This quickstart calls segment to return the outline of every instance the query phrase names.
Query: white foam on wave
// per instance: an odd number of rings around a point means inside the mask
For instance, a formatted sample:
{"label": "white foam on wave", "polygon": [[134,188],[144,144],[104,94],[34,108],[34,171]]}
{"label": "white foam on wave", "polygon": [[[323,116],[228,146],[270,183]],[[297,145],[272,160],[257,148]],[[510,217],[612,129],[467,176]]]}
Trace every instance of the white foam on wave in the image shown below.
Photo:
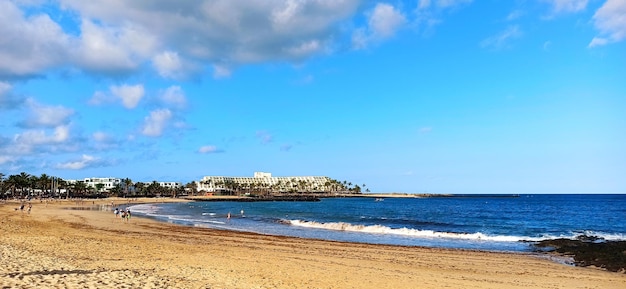
{"label": "white foam on wave", "polygon": [[203,216],[208,216],[206,215],[210,216],[214,216],[217,214],[215,213],[202,213]]}
{"label": "white foam on wave", "polygon": [[[604,232],[590,231],[583,231],[583,235],[590,236],[594,236],[605,240],[612,241],[626,241],[626,234],[620,233],[608,233]],[[576,236],[581,235],[580,233]]]}
{"label": "white foam on wave", "polygon": [[312,221],[294,220],[286,220],[285,223],[295,226],[310,228],[323,229],[341,231],[355,232],[377,234],[386,234],[404,236],[426,238],[441,238],[467,240],[479,240],[503,242],[534,241],[540,240],[543,238],[534,238],[518,236],[488,235],[481,233],[463,233],[441,232],[430,230],[423,230],[404,228],[394,228],[378,225],[372,225],[368,226],[362,225],[356,225],[344,222],[328,223],[321,223]]}
{"label": "white foam on wave", "polygon": [[549,239],[556,239],[560,238],[575,239],[581,235],[592,236],[611,241],[621,241],[626,240],[626,234],[616,233],[609,233],[593,231],[573,232],[567,235],[545,235],[537,237],[506,235],[489,235],[482,233],[464,233],[442,232],[430,230],[424,230],[404,228],[392,228],[380,225],[372,225],[368,226],[362,225],[358,225],[342,222],[323,223],[311,221],[295,220],[283,220],[282,223],[300,227],[364,233],[379,234],[384,234],[424,238],[441,238],[463,240],[479,240],[501,242],[517,242],[521,241],[536,242]]}
{"label": "white foam on wave", "polygon": [[150,204],[141,204],[137,205],[134,205],[128,208],[132,211],[131,212],[137,213],[141,213],[149,215],[150,214],[156,214],[159,210],[160,208],[157,206]]}

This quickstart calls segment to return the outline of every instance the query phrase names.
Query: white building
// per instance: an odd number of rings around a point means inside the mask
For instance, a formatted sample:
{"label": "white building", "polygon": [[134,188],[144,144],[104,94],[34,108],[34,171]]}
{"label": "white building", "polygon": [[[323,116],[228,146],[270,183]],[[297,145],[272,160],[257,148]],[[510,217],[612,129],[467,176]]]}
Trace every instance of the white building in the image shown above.
{"label": "white building", "polygon": [[254,172],[254,177],[236,177],[214,176],[204,176],[197,184],[197,191],[211,192],[235,190],[263,190],[279,192],[288,192],[292,191],[307,192],[326,192],[330,190],[330,178],[322,176],[304,176],[282,177],[272,177],[271,173],[261,172]]}
{"label": "white building", "polygon": [[[81,181],[87,186],[85,187],[97,188],[97,184],[102,184],[104,190],[109,190],[119,185],[121,186],[122,184],[122,180],[118,178],[115,178],[110,177],[106,178],[85,178],[85,179]],[[69,184],[73,184],[78,182],[80,180],[67,180],[65,181]]]}
{"label": "white building", "polygon": [[171,189],[174,189],[182,187],[182,183],[178,182],[159,182],[159,184],[162,188],[163,187]]}

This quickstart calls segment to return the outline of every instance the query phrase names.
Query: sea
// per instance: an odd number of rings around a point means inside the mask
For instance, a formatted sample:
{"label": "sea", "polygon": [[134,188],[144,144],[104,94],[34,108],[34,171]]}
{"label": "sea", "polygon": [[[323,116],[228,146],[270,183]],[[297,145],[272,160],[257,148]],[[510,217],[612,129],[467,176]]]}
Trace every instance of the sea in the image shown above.
{"label": "sea", "polygon": [[230,201],[144,204],[130,206],[132,214],[180,225],[304,238],[363,243],[514,252],[531,252],[535,250],[534,243],[545,239],[568,238],[573,239],[582,236],[593,236],[608,240],[626,240],[626,194],[534,194],[530,195],[458,195],[437,197],[405,198],[324,198],[317,202],[234,202]]}

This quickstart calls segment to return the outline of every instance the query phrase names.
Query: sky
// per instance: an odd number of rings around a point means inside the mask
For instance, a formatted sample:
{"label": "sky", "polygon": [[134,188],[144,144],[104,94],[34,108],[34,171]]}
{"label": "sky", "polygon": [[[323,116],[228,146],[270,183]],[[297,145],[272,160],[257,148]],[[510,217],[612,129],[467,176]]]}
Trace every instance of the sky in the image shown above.
{"label": "sky", "polygon": [[6,176],[23,172],[73,179],[92,177],[127,177],[136,182],[166,181],[191,182],[208,175],[229,176],[251,176],[256,171],[270,172],[275,176],[325,176],[362,185],[374,192],[443,193],[626,193],[626,0],[424,0],[402,1],[316,0],[205,0],[190,1],[142,0],[0,0],[0,172]]}

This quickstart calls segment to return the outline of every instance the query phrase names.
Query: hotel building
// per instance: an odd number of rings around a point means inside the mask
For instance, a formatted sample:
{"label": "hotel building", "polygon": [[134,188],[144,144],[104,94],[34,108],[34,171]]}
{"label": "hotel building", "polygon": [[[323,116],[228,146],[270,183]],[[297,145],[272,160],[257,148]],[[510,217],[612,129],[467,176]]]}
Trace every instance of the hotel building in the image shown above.
{"label": "hotel building", "polygon": [[282,177],[272,177],[271,173],[263,172],[254,172],[254,177],[236,177],[214,176],[206,176],[197,182],[197,190],[208,192],[230,191],[239,189],[244,190],[248,189],[257,190],[264,190],[276,192],[329,192],[331,179],[323,176],[304,176]]}
{"label": "hotel building", "polygon": [[163,187],[170,189],[175,189],[180,188],[182,187],[182,183],[178,182],[159,182],[159,184],[162,188]]}
{"label": "hotel building", "polygon": [[[107,178],[86,178],[82,181],[87,186],[85,187],[96,188],[97,183],[98,184],[103,184],[102,190],[109,190],[119,185],[121,186],[122,184],[122,180],[118,178],[115,178],[109,177]],[[65,181],[69,184],[73,184],[78,182],[80,180],[67,180]]]}

